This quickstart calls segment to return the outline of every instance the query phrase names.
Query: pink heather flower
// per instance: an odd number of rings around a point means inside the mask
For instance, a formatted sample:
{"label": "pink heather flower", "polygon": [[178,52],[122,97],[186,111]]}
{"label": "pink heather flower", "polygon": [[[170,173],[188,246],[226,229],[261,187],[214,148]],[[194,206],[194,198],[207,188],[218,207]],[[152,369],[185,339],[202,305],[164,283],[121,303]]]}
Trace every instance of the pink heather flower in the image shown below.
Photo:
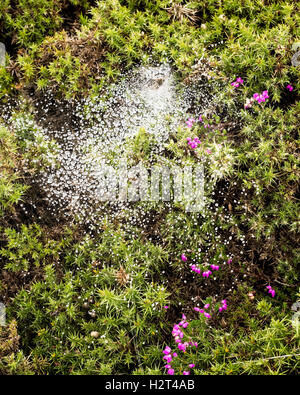
{"label": "pink heather flower", "polygon": [[265,287],[268,289],[268,293],[270,293],[272,297],[275,297],[275,290],[271,288],[273,287],[270,286]]}
{"label": "pink heather flower", "polygon": [[183,375],[190,375],[190,372],[188,371],[183,371]]}
{"label": "pink heather flower", "polygon": [[196,347],[198,347],[198,343],[196,341],[194,344],[194,347],[198,348]]}
{"label": "pink heather flower", "polygon": [[237,83],[242,84],[243,84],[244,81],[243,81],[239,76],[236,80]]}
{"label": "pink heather flower", "polygon": [[201,123],[203,120],[201,114],[198,119]]}
{"label": "pink heather flower", "polygon": [[188,324],[189,326],[188,322],[185,322],[182,326],[183,328],[187,328]]}
{"label": "pink heather flower", "polygon": [[189,137],[185,140],[190,141],[191,141],[191,137]]}
{"label": "pink heather flower", "polygon": [[238,86],[239,88],[239,83],[235,81],[236,82],[232,82],[231,85],[237,88]]}
{"label": "pink heather flower", "polygon": [[286,89],[290,91],[290,93],[293,89],[293,85],[292,87],[290,84],[286,86]]}
{"label": "pink heather flower", "polygon": [[206,318],[211,318],[211,315],[205,312],[204,315]]}
{"label": "pink heather flower", "polygon": [[205,309],[209,308],[210,304],[208,303],[204,305],[204,309]]}
{"label": "pink heather flower", "polygon": [[257,93],[253,94],[253,99],[256,100],[259,104],[266,101],[269,97],[268,92],[267,90],[266,90],[261,93],[263,94],[259,94]]}
{"label": "pink heather flower", "polygon": [[166,353],[166,355],[171,353],[171,348],[168,346],[167,345],[163,352],[165,355]]}
{"label": "pink heather flower", "polygon": [[232,262],[232,259],[230,259],[226,262],[229,264],[233,263]]}
{"label": "pink heather flower", "polygon": [[185,261],[183,262],[187,261],[187,258],[184,253],[183,255],[182,253],[181,257],[182,261]]}
{"label": "pink heather flower", "polygon": [[194,310],[198,312],[200,312],[200,308],[196,307],[194,307]]}
{"label": "pink heather flower", "polygon": [[163,307],[166,309],[168,309],[170,307],[166,305],[166,306]]}
{"label": "pink heather flower", "polygon": [[174,369],[171,368],[166,372],[170,375],[174,375]]}
{"label": "pink heather flower", "polygon": [[163,357],[163,359],[164,359],[168,362],[166,363],[170,363],[172,361],[172,357],[170,354]]}
{"label": "pink heather flower", "polygon": [[186,318],[185,314],[182,314],[182,320],[186,320]]}
{"label": "pink heather flower", "polygon": [[168,369],[171,368],[171,365],[167,364],[168,365],[163,366]]}
{"label": "pink heather flower", "polygon": [[190,369],[191,368],[194,368],[195,366],[195,364],[191,363],[193,364],[189,364]]}
{"label": "pink heather flower", "polygon": [[173,355],[173,357],[177,357],[178,355],[178,354],[174,352]]}
{"label": "pink heather flower", "polygon": [[219,307],[219,312],[223,311],[223,307]]}
{"label": "pink heather flower", "polygon": [[268,91],[269,90],[266,90],[262,92],[262,96],[266,98],[269,98]]}

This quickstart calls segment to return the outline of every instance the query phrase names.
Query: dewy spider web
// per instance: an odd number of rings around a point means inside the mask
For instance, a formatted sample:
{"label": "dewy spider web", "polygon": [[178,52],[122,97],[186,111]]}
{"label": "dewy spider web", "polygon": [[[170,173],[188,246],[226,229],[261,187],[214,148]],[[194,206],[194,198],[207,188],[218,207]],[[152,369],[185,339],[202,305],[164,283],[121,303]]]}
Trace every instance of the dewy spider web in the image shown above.
{"label": "dewy spider web", "polygon": [[[152,154],[159,154],[163,152],[164,144],[168,141],[170,132],[175,130],[179,125],[183,125],[188,115],[210,107],[212,99],[208,89],[203,83],[186,86],[176,83],[171,67],[167,63],[154,66],[141,66],[125,75],[121,82],[113,85],[107,90],[108,94],[106,98],[100,97],[95,99],[87,98],[80,101],[70,101],[63,104],[55,99],[51,92],[45,95],[43,99],[34,104],[35,108],[33,112],[35,121],[27,121],[23,114],[10,121],[13,128],[17,133],[28,126],[36,135],[41,135],[48,139],[54,139],[57,145],[56,160],[58,166],[53,163],[34,177],[34,182],[46,192],[48,205],[53,213],[58,211],[69,217],[77,216],[81,221],[85,221],[88,214],[95,213],[95,207],[107,209],[107,204],[99,203],[96,192],[99,188],[100,180],[96,177],[101,169],[101,161],[110,153],[119,156],[123,155],[126,148],[126,142],[137,134],[140,128],[144,128],[148,134],[153,136],[156,142]],[[112,203],[113,207],[125,208],[126,204]]]}

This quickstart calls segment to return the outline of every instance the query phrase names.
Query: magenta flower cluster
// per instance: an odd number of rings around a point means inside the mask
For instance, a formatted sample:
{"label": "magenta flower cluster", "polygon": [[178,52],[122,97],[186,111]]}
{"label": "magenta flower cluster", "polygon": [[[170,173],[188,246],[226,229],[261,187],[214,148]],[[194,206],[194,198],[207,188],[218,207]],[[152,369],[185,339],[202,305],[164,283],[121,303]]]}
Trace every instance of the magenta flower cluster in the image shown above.
{"label": "magenta flower cluster", "polygon": [[237,88],[241,85],[242,85],[244,81],[239,77],[235,80],[237,81],[232,82],[231,85],[235,87],[236,88]]}
{"label": "magenta flower cluster", "polygon": [[267,101],[265,100],[269,98],[268,91],[266,90],[261,93],[262,94],[257,93],[253,94],[253,97],[249,99],[248,97],[246,100],[246,102],[244,106],[245,109],[253,107],[252,106],[253,102],[257,101],[260,105],[262,102],[266,102]]}
{"label": "magenta flower cluster", "polygon": [[192,140],[189,136],[187,139],[188,143],[192,149],[197,148],[198,145],[202,143],[201,142],[198,137],[196,137]]}
{"label": "magenta flower cluster", "polygon": [[275,295],[275,290],[271,288],[273,287],[270,286],[265,287],[268,289],[268,293],[270,293],[273,298]]}
{"label": "magenta flower cluster", "polygon": [[200,115],[197,120],[193,118],[188,118],[188,120],[186,122],[187,127],[190,128],[192,127],[195,122],[200,121],[198,122],[203,122],[202,116]]}
{"label": "magenta flower cluster", "polygon": [[[211,270],[207,270],[202,273],[202,276],[208,278],[212,273],[212,271],[218,271],[220,267],[221,266],[217,265],[211,264],[213,265],[210,265]],[[191,270],[199,274],[201,274],[201,270],[197,265],[193,264],[190,265]],[[182,253],[181,258],[185,263],[187,260],[187,258],[184,253],[183,255]],[[232,262],[232,259],[230,259],[226,262],[229,264]]]}
{"label": "magenta flower cluster", "polygon": [[265,92],[264,90],[261,94],[255,93],[253,96],[254,100],[256,100],[259,104],[266,101],[269,97],[268,92],[266,89]]}
{"label": "magenta flower cluster", "polygon": [[292,89],[294,89],[292,85],[288,84],[286,87],[286,89],[290,91],[290,92],[294,90]]}
{"label": "magenta flower cluster", "polygon": [[195,122],[197,121],[193,118],[188,118],[188,120],[186,122],[188,128],[191,128],[193,126],[194,122]]}
{"label": "magenta flower cluster", "polygon": [[[198,265],[192,264],[190,267],[192,271],[193,271],[199,274],[201,273],[201,269],[197,266]],[[203,277],[207,277],[208,278],[212,273],[212,271],[208,270],[206,272],[205,270],[202,274]],[[211,265],[212,270],[219,270],[219,266]]]}
{"label": "magenta flower cluster", "polygon": [[203,314],[206,318],[211,318],[211,315],[205,311],[205,310],[209,308],[210,304],[208,303],[204,305],[204,309],[200,309],[199,307],[194,307],[194,309],[195,311],[201,313],[199,314]]}
{"label": "magenta flower cluster", "polygon": [[194,271],[199,274],[201,273],[201,269],[197,266],[198,265],[192,264],[190,267],[192,271]]}
{"label": "magenta flower cluster", "polygon": [[223,306],[219,307],[219,312],[224,311],[222,310],[227,310],[227,302],[225,299],[221,301],[222,305]]}
{"label": "magenta flower cluster", "polygon": [[205,271],[202,273],[202,276],[207,278],[213,273],[209,270]]}
{"label": "magenta flower cluster", "polygon": [[[189,324],[186,320],[186,316],[182,313],[182,320],[177,324],[173,326],[172,334],[179,350],[185,352],[187,347],[193,346],[198,348],[198,343],[191,341],[183,341],[184,335],[183,329],[187,328]],[[174,375],[175,370],[172,367],[171,363],[174,358],[178,357],[178,354],[176,352],[172,352],[172,349],[167,345],[163,351],[163,358],[167,363],[165,366],[169,375]],[[183,375],[189,375],[191,371],[185,370],[187,371],[183,371]],[[193,364],[189,364],[189,368],[195,367],[195,364],[191,363]]]}

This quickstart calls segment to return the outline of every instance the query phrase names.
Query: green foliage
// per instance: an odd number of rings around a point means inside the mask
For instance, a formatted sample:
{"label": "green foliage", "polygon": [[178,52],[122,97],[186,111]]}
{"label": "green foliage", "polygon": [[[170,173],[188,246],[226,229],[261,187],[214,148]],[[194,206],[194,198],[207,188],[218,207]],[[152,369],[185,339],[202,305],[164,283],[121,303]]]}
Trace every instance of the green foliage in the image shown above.
{"label": "green foliage", "polygon": [[16,170],[18,159],[17,145],[16,141],[15,136],[6,129],[0,126],[0,216],[4,215],[5,211],[12,209],[13,205],[19,201],[24,193],[26,191],[27,187],[17,182],[18,176]]}
{"label": "green foliage", "polygon": [[[14,114],[10,129],[0,127],[0,218],[1,224],[0,267],[0,293],[8,291],[10,297],[7,308],[9,327],[0,329],[0,374],[156,374],[163,373],[162,346],[170,344],[173,321],[183,305],[191,312],[186,333],[199,346],[179,355],[174,366],[181,374],[191,362],[196,364],[194,374],[296,374],[299,369],[299,335],[292,324],[290,306],[295,299],[295,286],[299,281],[298,216],[297,184],[299,177],[298,148],[300,69],[291,65],[292,43],[299,41],[299,15],[297,4],[292,1],[236,0],[176,1],[178,13],[169,1],[149,0],[110,0],[97,2],[86,0],[2,0],[0,6],[0,33],[7,45],[7,68],[0,68],[0,96],[32,88],[42,92],[50,89],[68,98],[90,94],[98,97],[123,72],[142,62],[171,60],[179,79],[189,81],[198,76],[206,76],[215,107],[202,119],[213,126],[209,130],[201,124],[191,129],[181,127],[170,133],[171,137],[164,149],[164,162],[171,166],[179,163],[194,165],[204,158],[206,180],[205,199],[211,206],[206,213],[185,213],[183,202],[174,203],[172,207],[156,202],[139,202],[135,205],[153,220],[146,227],[130,224],[131,211],[124,209],[116,221],[101,222],[93,238],[81,234],[82,229],[44,224],[42,218],[31,224],[20,223],[16,206],[26,195],[25,175],[56,164],[56,144],[45,138],[33,117],[27,101]],[[156,141],[142,128],[126,145],[132,164],[142,161],[147,168],[157,158],[150,155]],[[210,323],[194,314],[192,295],[203,301],[209,301],[216,311]],[[204,284],[204,279],[191,273],[189,265],[192,260],[203,270],[215,263],[223,268]],[[271,98],[262,105],[255,103],[251,109],[243,109],[246,98],[267,89]],[[186,138],[197,136],[203,143],[195,151],[188,148]],[[228,300],[228,311],[219,313],[217,295]],[[265,290],[267,283],[276,287],[276,297],[272,300]],[[245,83],[235,91],[230,84],[239,75]],[[189,18],[189,10],[196,11],[196,22]],[[111,162],[118,158],[118,152],[109,152]],[[188,263],[181,262],[180,257],[183,252],[188,255]],[[293,83],[294,90],[290,95],[284,88]],[[16,284],[9,284],[9,278],[16,279]],[[229,257],[235,258],[230,266],[227,262]]]}
{"label": "green foliage", "polygon": [[[1,252],[10,257],[11,264],[7,265],[7,270],[14,270],[21,258],[41,264],[51,257],[52,264],[47,264],[44,268],[44,281],[33,283],[30,293],[21,290],[8,311],[8,315],[17,316],[24,350],[32,350],[33,357],[46,359],[51,365],[50,371],[62,374],[105,374],[121,372],[126,373],[136,366],[151,367],[155,360],[154,356],[160,352],[159,345],[167,324],[164,318],[165,311],[162,307],[166,304],[169,294],[163,287],[150,279],[157,272],[162,256],[161,250],[150,245],[144,244],[137,240],[131,245],[124,240],[122,233],[108,230],[102,234],[101,243],[97,245],[87,238],[77,245],[69,234],[59,243],[48,241],[40,242],[41,233],[39,228],[29,229],[23,228],[20,235],[10,231],[7,253]],[[143,347],[152,349],[147,359],[140,359],[140,354]],[[59,265],[62,258],[64,262],[61,275],[57,276],[55,268]],[[97,336],[93,338],[93,332],[97,332]],[[38,234],[33,237],[32,232]]]}

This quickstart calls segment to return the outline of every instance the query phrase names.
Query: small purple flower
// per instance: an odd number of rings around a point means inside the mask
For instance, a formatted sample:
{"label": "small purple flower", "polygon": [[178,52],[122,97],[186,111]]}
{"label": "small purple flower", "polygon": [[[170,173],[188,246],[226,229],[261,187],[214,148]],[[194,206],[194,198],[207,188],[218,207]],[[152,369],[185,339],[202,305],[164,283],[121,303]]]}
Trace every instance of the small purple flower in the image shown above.
{"label": "small purple flower", "polygon": [[268,293],[270,293],[272,297],[275,297],[275,290],[271,288],[273,287],[270,286],[265,287],[268,289]]}
{"label": "small purple flower", "polygon": [[174,369],[170,368],[171,369],[168,369],[167,373],[170,375],[174,375]]}
{"label": "small purple flower", "polygon": [[183,262],[187,261],[187,258],[184,253],[183,255],[182,253],[181,257],[182,261],[185,261]]}
{"label": "small purple flower", "polygon": [[171,348],[169,346],[165,346],[167,347],[163,350],[163,353],[167,355],[171,353]]}
{"label": "small purple flower", "polygon": [[183,375],[190,375],[190,372],[188,371],[183,371]]}
{"label": "small purple flower", "polygon": [[164,359],[168,362],[166,363],[170,363],[172,361],[172,357],[170,354],[163,357],[163,359]]}
{"label": "small purple flower", "polygon": [[194,368],[195,366],[195,364],[191,363],[193,364],[189,364],[190,369],[191,368]]}

